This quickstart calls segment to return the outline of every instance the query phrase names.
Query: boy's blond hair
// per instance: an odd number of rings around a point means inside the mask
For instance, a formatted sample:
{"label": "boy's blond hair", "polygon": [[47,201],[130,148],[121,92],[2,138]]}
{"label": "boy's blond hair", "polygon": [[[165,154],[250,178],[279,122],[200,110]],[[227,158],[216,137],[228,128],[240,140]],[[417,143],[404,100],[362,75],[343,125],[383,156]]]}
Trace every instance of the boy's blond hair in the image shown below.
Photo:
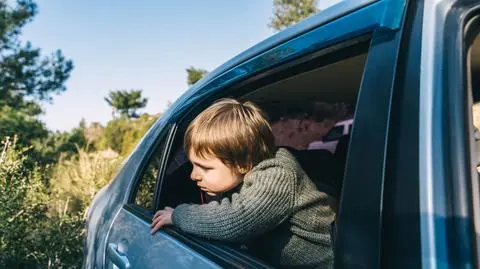
{"label": "boy's blond hair", "polygon": [[189,155],[192,150],[198,157],[205,158],[213,156],[218,158],[226,165],[233,169],[237,169],[241,173],[246,173],[260,162],[266,159],[274,157],[276,148],[272,132],[271,127],[263,111],[252,102],[240,102],[234,99],[226,98],[219,100],[198,115],[189,125],[185,134],[184,141],[185,152]]}

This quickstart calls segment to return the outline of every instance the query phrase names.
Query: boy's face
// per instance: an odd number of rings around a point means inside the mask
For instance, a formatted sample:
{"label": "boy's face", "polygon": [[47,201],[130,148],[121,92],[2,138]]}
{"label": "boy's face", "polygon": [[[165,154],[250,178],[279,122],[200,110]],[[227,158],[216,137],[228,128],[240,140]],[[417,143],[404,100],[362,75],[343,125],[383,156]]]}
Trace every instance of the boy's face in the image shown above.
{"label": "boy's face", "polygon": [[232,169],[224,164],[221,160],[213,156],[206,158],[200,158],[192,151],[190,151],[189,158],[193,165],[191,176],[192,180],[196,181],[198,186],[209,195],[213,196],[232,189],[239,185],[243,180],[243,175],[238,172],[237,169]]}

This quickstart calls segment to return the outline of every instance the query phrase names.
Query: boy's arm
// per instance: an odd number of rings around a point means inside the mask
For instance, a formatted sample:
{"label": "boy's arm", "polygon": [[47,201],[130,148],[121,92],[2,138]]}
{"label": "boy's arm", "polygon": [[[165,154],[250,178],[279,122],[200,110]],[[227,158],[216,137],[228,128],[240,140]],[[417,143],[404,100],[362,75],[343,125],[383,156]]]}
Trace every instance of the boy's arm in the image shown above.
{"label": "boy's arm", "polygon": [[291,170],[276,166],[270,166],[259,170],[253,171],[246,175],[244,181],[244,185],[241,192],[233,194],[231,200],[226,198],[220,202],[212,202],[208,204],[200,205],[194,205],[182,204],[175,208],[172,215],[172,223],[183,231],[206,238],[232,242],[245,240],[254,236],[260,234],[277,226],[290,216],[294,203],[295,173]]}

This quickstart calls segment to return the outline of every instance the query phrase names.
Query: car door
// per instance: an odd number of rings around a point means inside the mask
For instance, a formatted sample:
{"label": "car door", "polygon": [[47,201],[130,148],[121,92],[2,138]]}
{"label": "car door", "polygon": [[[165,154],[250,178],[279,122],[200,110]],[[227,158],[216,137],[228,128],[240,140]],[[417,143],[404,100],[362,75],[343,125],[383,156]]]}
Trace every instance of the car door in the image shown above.
{"label": "car door", "polygon": [[171,125],[164,130],[158,140],[147,155],[138,175],[134,180],[128,200],[118,212],[107,235],[105,255],[105,268],[222,268],[189,247],[161,231],[154,235],[150,235],[150,225],[155,203],[155,194],[159,175],[164,168],[162,164],[167,153],[171,132],[175,128]]}

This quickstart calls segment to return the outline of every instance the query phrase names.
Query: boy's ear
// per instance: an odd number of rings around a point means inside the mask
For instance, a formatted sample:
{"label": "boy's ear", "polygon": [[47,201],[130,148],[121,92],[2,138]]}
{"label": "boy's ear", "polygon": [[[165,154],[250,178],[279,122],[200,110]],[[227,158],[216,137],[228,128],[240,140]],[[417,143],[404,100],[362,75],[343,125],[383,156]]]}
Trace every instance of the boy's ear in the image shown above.
{"label": "boy's ear", "polygon": [[248,169],[243,167],[237,167],[237,171],[241,174],[243,175],[247,173],[248,171]]}

